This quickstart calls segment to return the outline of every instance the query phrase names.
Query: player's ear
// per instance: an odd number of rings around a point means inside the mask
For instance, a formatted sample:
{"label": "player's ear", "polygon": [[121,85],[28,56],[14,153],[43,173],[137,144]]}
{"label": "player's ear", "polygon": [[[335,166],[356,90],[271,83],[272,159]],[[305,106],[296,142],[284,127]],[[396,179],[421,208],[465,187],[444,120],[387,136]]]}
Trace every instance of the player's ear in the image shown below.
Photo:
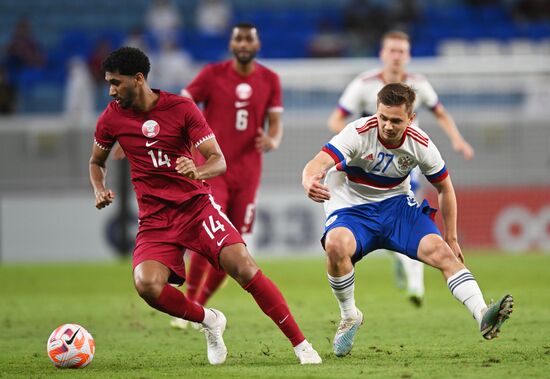
{"label": "player's ear", "polygon": [[138,72],[134,77],[134,78],[138,84],[141,84],[145,82],[146,80],[144,74],[140,72]]}
{"label": "player's ear", "polygon": [[417,113],[413,112],[409,119],[409,121],[408,125],[411,125],[415,119],[416,118],[416,114]]}

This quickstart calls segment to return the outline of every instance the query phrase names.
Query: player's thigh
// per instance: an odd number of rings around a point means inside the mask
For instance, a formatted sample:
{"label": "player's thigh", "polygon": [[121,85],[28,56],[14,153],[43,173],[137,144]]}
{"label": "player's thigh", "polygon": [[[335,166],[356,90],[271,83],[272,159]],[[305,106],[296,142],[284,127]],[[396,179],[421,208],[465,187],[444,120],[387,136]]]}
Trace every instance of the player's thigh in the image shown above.
{"label": "player's thigh", "polygon": [[133,264],[134,282],[141,282],[162,281],[180,285],[185,281],[185,266],[182,247],[176,244],[167,242],[159,242],[158,239],[162,239],[162,232],[158,231],[152,231],[145,233],[139,233],[133,255]]}
{"label": "player's thigh", "polygon": [[389,230],[389,236],[385,239],[384,248],[406,255],[411,258],[418,260],[418,250],[422,239],[426,236],[432,234],[440,236],[441,234],[433,219],[435,213],[435,209],[431,208],[425,200],[419,207],[412,198],[404,198],[395,204],[395,217],[388,219],[392,225],[386,225],[386,230]]}
{"label": "player's thigh", "polygon": [[334,242],[333,248],[338,249],[340,244],[344,254],[351,257],[353,263],[357,262],[372,251],[378,248],[378,228],[368,214],[351,209],[345,209],[331,215],[327,220],[325,226],[325,232],[321,240],[323,246],[327,251],[327,238],[331,238],[331,244]]}
{"label": "player's thigh", "polygon": [[214,267],[220,268],[219,255],[222,248],[234,244],[244,244],[243,239],[221,208],[215,201],[211,195],[202,196],[200,200],[194,204],[197,211],[193,214],[193,218],[181,229],[180,236],[180,241],[185,247],[198,253],[207,258]]}

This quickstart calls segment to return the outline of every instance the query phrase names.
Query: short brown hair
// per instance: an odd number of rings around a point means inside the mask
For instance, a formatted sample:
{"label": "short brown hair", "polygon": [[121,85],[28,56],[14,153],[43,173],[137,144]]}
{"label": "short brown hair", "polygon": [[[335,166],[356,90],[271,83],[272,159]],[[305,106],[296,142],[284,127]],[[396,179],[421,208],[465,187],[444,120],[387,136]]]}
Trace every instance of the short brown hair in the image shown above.
{"label": "short brown hair", "polygon": [[377,96],[377,105],[382,104],[389,106],[399,106],[405,103],[407,114],[412,115],[413,106],[415,99],[415,93],[413,89],[409,86],[405,84],[399,83],[393,83],[385,85],[378,93]]}
{"label": "short brown hair", "polygon": [[402,31],[396,30],[392,30],[387,32],[381,37],[380,44],[382,47],[386,39],[395,39],[404,40],[410,43],[410,38],[408,34]]}

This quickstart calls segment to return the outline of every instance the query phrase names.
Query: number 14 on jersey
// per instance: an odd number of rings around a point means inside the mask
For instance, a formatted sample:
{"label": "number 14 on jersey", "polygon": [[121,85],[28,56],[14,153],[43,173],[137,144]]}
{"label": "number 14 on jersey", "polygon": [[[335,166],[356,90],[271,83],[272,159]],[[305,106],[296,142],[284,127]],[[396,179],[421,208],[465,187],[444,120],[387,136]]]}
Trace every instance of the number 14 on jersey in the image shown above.
{"label": "number 14 on jersey", "polygon": [[149,150],[148,153],[150,156],[152,160],[152,162],[155,168],[162,167],[160,166],[166,165],[167,167],[171,167],[171,162],[167,154],[163,154],[162,150],[158,149],[160,150],[157,150],[157,157],[155,157],[155,153],[154,150]]}

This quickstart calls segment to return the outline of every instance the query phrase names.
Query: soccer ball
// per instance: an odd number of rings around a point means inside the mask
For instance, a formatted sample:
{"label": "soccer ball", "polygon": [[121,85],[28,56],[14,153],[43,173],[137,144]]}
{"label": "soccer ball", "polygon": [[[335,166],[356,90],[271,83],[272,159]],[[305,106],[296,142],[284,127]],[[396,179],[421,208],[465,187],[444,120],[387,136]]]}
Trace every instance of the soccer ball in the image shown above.
{"label": "soccer ball", "polygon": [[77,324],[63,324],[54,330],[51,334],[47,342],[47,352],[50,359],[56,367],[82,368],[88,365],[93,359],[95,351],[95,344],[92,335],[84,328]]}

